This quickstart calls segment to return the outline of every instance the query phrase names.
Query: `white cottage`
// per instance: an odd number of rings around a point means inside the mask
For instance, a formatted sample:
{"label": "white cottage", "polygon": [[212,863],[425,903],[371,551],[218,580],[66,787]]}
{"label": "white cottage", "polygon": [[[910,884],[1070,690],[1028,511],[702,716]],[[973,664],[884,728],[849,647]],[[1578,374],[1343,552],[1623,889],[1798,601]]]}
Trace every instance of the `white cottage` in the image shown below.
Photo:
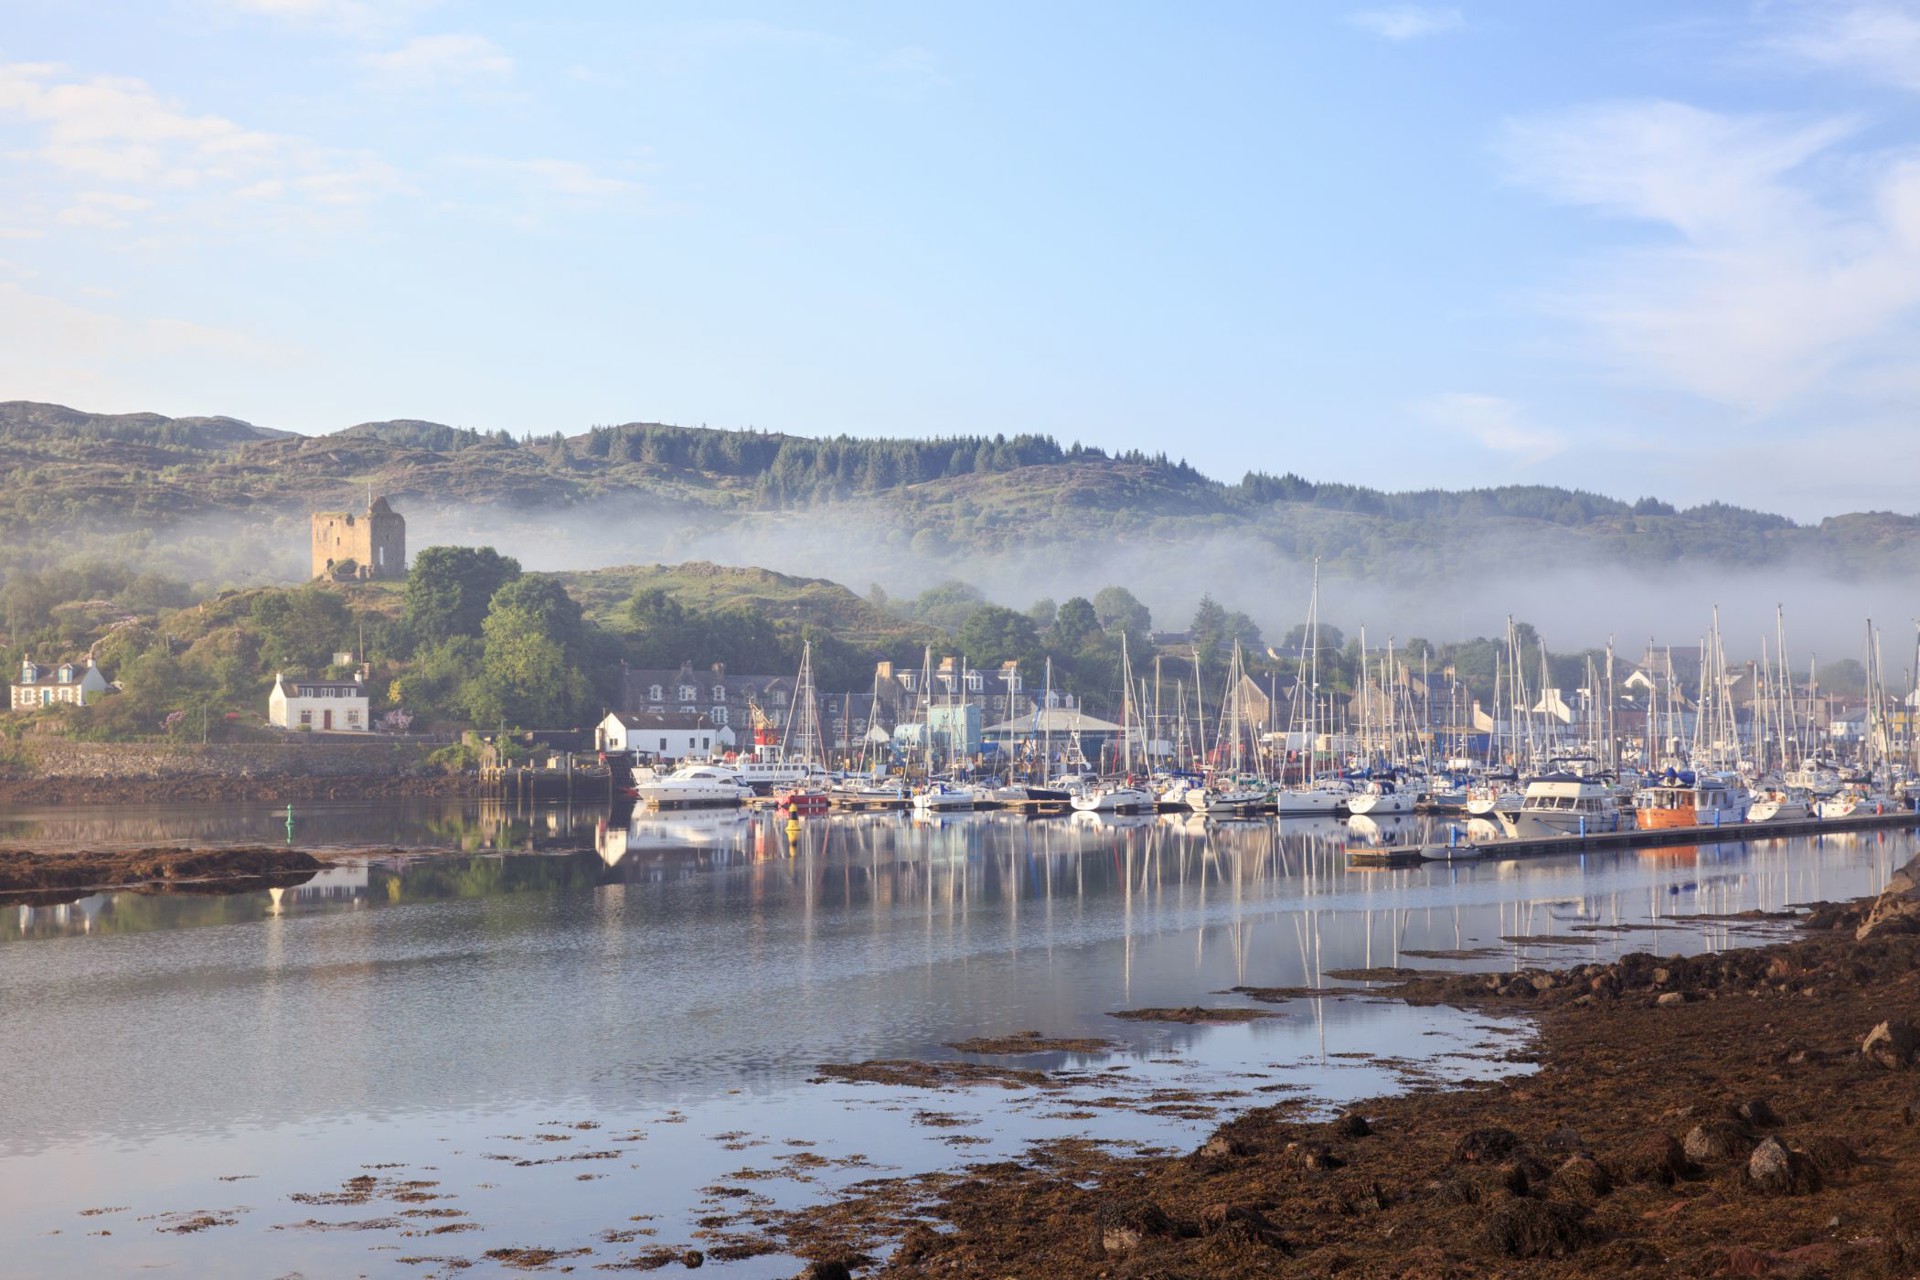
{"label": "white cottage", "polygon": [[365,732],[371,729],[369,697],[361,675],[357,673],[351,681],[337,681],[297,679],[290,681],[279,673],[269,699],[269,723],[282,728],[318,732]]}
{"label": "white cottage", "polygon": [[89,654],[82,665],[69,661],[54,667],[42,667],[25,657],[22,662],[19,682],[12,684],[12,710],[26,710],[59,704],[85,705],[95,700],[109,689],[108,682]]}
{"label": "white cottage", "polygon": [[604,752],[636,752],[653,759],[707,758],[725,753],[733,747],[736,738],[728,726],[715,724],[707,715],[639,714],[610,713],[596,728],[597,747]]}

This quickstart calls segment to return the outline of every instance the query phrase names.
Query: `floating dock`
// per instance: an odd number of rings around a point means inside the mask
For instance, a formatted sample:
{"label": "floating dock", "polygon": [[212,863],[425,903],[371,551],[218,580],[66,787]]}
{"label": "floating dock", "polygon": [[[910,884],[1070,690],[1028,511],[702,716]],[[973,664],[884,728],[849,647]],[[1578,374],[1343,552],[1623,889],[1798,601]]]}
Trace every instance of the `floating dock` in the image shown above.
{"label": "floating dock", "polygon": [[1828,834],[1850,831],[1920,827],[1920,812],[1905,810],[1858,814],[1832,820],[1811,818],[1762,823],[1739,823],[1647,829],[1632,827],[1616,831],[1540,838],[1464,841],[1439,844],[1349,845],[1346,850],[1349,863],[1358,866],[1405,866],[1429,862],[1515,859],[1635,848],[1689,846]]}

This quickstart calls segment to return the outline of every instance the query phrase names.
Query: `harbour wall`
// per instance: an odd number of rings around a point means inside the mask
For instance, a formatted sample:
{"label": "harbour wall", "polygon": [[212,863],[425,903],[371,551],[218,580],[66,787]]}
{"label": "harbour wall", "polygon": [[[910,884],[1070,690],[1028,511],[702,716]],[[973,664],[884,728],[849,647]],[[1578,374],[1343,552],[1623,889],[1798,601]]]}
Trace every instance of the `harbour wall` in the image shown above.
{"label": "harbour wall", "polygon": [[221,778],[226,779],[392,777],[426,773],[428,756],[437,744],[389,740],[198,744],[158,743],[111,743],[29,739],[22,753],[29,758],[26,772],[43,779],[105,782],[162,780],[172,778]]}

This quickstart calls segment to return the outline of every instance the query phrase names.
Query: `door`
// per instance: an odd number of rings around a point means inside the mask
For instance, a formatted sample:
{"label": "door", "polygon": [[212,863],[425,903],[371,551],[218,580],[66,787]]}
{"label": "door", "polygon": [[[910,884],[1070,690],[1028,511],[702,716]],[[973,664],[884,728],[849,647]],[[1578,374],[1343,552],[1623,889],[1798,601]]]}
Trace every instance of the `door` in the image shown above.
{"label": "door", "polygon": [[322,727],[324,732],[333,730],[333,713],[331,709],[323,709],[322,715],[323,721]]}

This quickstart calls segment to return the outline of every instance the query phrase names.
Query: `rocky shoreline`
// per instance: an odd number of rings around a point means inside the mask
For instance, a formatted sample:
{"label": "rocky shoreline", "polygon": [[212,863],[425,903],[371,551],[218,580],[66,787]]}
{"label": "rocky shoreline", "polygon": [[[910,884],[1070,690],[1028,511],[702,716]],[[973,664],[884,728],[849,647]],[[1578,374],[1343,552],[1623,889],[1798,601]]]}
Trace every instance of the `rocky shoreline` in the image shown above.
{"label": "rocky shoreline", "polygon": [[1421,1087],[1330,1119],[1310,1118],[1298,1103],[1264,1108],[1236,1118],[1187,1155],[1119,1156],[1087,1143],[1037,1144],[1025,1157],[923,1178],[875,1180],[839,1202],[791,1216],[777,1233],[821,1275],[1056,1277],[1230,1277],[1264,1275],[1421,1278],[1671,1276],[1893,1277],[1920,1271],[1920,858],[1873,900],[1819,907],[1795,919],[1801,936],[1779,944],[1684,957],[1632,954],[1612,963],[1488,974],[1399,973],[1390,995],[1495,1013],[1524,1011],[1537,1021],[1536,1070],[1487,1085]]}
{"label": "rocky shoreline", "polygon": [[464,798],[480,794],[479,780],[471,774],[404,774],[295,776],[281,774],[251,777],[212,774],[137,778],[38,777],[0,780],[0,804],[41,805],[201,803],[259,802],[282,803],[322,800],[364,800],[406,798]]}
{"label": "rocky shoreline", "polygon": [[72,901],[96,892],[116,890],[236,893],[268,887],[297,885],[309,879],[327,864],[303,851],[264,845],[213,849],[163,847],[108,852],[92,851],[52,854],[0,848],[0,904],[48,905]]}

